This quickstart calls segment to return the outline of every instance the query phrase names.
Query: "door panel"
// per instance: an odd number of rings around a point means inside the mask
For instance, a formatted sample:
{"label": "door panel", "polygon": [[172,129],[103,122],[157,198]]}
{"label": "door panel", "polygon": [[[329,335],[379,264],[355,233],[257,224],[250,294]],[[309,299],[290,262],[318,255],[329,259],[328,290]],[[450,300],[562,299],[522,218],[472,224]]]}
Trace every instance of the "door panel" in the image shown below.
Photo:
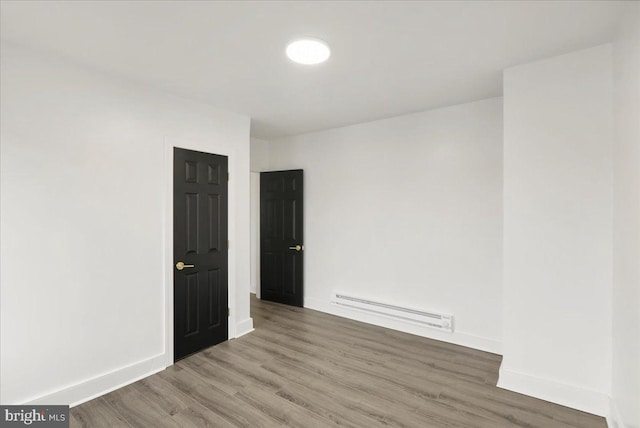
{"label": "door panel", "polygon": [[209,194],[208,197],[209,208],[208,206],[209,236],[209,240],[208,251],[211,252],[219,251],[221,246],[220,243],[220,215],[221,217],[220,208],[220,194]]}
{"label": "door panel", "polygon": [[[228,267],[227,232],[228,218],[227,157],[176,148],[174,153],[174,355],[176,360],[228,339]],[[177,262],[185,263],[184,269],[178,269]]]}
{"label": "door panel", "polygon": [[297,274],[296,263],[298,256],[294,254],[284,254],[283,279],[283,294],[291,296],[295,295],[296,291],[296,276]]}
{"label": "door panel", "polygon": [[283,221],[284,231],[284,240],[297,240],[296,231],[296,200],[291,200],[285,199],[283,202],[283,213],[284,217]]}
{"label": "door panel", "polygon": [[261,249],[261,299],[297,306],[303,306],[303,170],[292,170],[261,173],[260,195]]}
{"label": "door panel", "polygon": [[192,336],[193,334],[197,334],[199,325],[198,324],[198,273],[185,274],[186,297],[185,308],[186,313],[185,314],[186,324],[184,330],[185,337]]}
{"label": "door panel", "polygon": [[213,269],[208,271],[208,306],[209,320],[208,327],[209,329],[217,327],[220,325],[222,315],[218,309],[218,305],[221,299],[220,286],[221,288],[220,279],[220,269]]}
{"label": "door panel", "polygon": [[186,222],[185,223],[186,243],[185,254],[197,253],[199,230],[198,212],[199,210],[199,195],[192,193],[186,193],[185,198]]}

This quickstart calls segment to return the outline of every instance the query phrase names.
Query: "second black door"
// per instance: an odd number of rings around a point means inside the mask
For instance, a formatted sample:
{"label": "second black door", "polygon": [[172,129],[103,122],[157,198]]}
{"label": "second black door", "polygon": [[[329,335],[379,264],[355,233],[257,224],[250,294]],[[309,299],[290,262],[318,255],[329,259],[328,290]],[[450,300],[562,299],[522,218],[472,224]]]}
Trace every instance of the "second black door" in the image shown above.
{"label": "second black door", "polygon": [[291,170],[287,171],[265,172],[261,173],[260,190],[260,233],[261,299],[302,307],[303,301],[303,170]]}

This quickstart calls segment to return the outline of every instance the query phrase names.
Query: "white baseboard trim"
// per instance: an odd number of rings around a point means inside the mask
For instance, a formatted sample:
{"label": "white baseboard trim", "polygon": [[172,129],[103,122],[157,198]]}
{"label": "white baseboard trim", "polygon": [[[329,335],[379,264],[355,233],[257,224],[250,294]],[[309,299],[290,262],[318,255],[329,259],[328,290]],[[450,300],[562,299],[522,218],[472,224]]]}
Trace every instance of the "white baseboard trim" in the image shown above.
{"label": "white baseboard trim", "polygon": [[28,400],[25,404],[34,404],[69,405],[72,407],[93,399],[165,369],[166,357],[164,353],[142,361],[128,365],[76,383],[62,388],[52,392],[46,393],[35,398]]}
{"label": "white baseboard trim", "polygon": [[613,398],[609,397],[609,411],[607,417],[607,424],[608,428],[627,428],[622,419],[615,401]]}
{"label": "white baseboard trim", "polygon": [[[151,358],[116,369],[56,390],[38,396],[28,400],[24,404],[52,404],[69,405],[73,407],[108,393],[163,370],[167,367],[167,356],[163,353]],[[236,338],[254,331],[252,317],[238,323],[236,327]]]}
{"label": "white baseboard trim", "polygon": [[252,317],[237,323],[236,328],[236,333],[235,338],[238,338],[253,331],[254,331],[253,325],[253,321]]}
{"label": "white baseboard trim", "polygon": [[326,313],[391,329],[413,334],[419,336],[442,341],[497,354],[501,354],[502,347],[499,341],[458,331],[451,333],[440,332],[428,327],[407,321],[400,320],[385,316],[381,314],[374,314],[353,308],[344,307],[335,305],[330,302],[319,299],[309,298],[304,298],[304,307]]}
{"label": "white baseboard trim", "polygon": [[609,412],[609,398],[607,394],[560,382],[553,380],[530,375],[514,371],[501,367],[499,374],[498,387],[544,400],[596,415],[606,417]]}

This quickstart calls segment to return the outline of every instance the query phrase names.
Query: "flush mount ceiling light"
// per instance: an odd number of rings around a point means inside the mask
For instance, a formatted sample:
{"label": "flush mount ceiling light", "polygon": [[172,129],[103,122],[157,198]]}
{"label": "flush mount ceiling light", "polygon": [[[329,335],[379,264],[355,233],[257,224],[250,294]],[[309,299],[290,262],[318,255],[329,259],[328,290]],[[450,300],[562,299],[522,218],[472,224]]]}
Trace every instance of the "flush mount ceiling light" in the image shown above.
{"label": "flush mount ceiling light", "polygon": [[330,49],[327,43],[319,39],[305,38],[293,41],[287,45],[286,52],[287,56],[294,62],[307,65],[319,64],[327,60],[330,55]]}

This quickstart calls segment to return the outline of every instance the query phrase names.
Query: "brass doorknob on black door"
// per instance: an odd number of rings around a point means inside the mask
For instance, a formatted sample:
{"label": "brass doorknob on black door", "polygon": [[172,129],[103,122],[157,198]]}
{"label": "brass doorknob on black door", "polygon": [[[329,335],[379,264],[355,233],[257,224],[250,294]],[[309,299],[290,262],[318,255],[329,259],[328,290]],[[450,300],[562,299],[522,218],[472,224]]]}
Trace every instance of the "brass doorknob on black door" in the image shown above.
{"label": "brass doorknob on black door", "polygon": [[183,261],[180,261],[176,263],[176,269],[180,271],[184,269],[185,268],[192,268],[196,267],[192,264],[190,265],[185,264]]}
{"label": "brass doorknob on black door", "polygon": [[290,246],[289,249],[299,251],[301,251],[303,247],[301,245],[297,245],[295,246]]}

